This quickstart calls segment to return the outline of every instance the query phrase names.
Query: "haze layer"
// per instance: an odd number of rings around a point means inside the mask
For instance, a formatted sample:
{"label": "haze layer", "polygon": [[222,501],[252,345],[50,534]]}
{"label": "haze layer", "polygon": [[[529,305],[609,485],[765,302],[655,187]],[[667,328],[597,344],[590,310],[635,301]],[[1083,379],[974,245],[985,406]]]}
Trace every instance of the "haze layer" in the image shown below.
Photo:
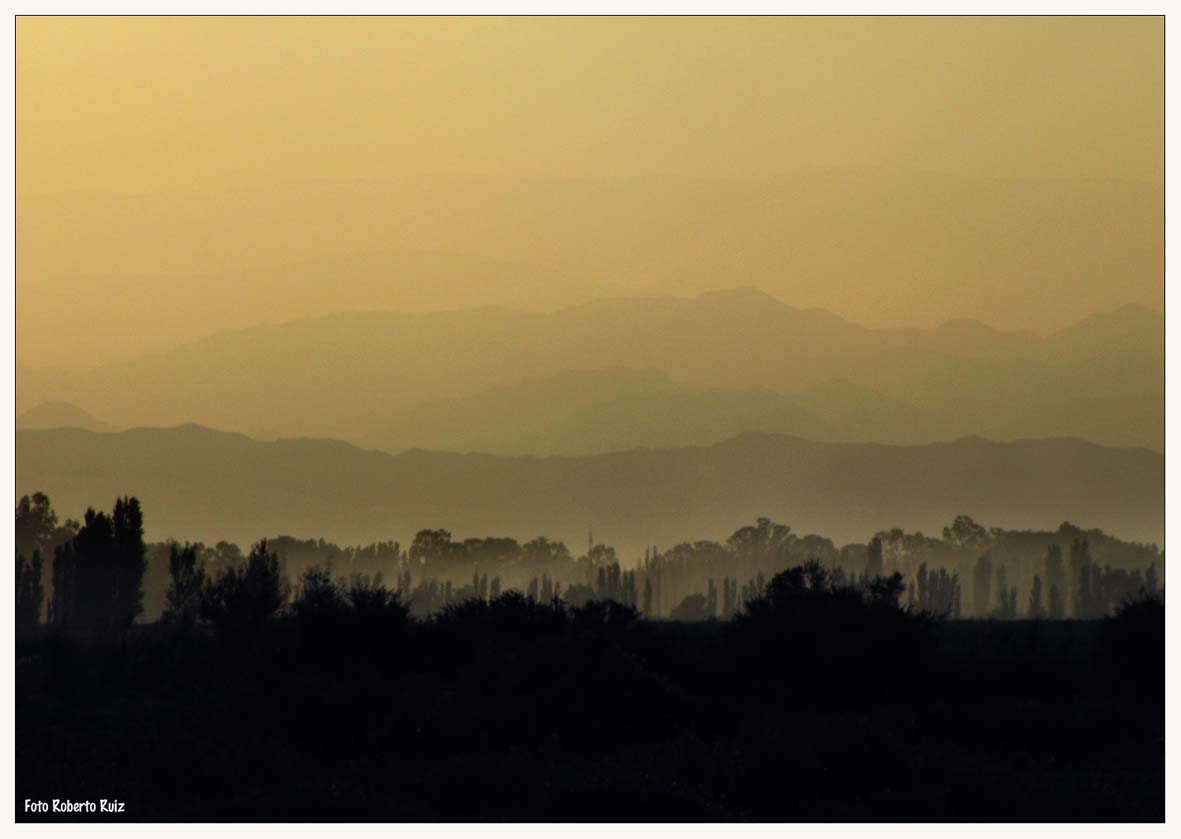
{"label": "haze layer", "polygon": [[754,284],[793,306],[825,308],[865,326],[925,326],[964,317],[1045,334],[1128,302],[1163,308],[1163,19],[1007,19],[292,19],[22,18],[17,22],[18,358],[25,365],[79,369],[137,357],[228,328],[363,308],[412,312],[493,305],[546,312],[604,296],[689,296],[716,288]]}

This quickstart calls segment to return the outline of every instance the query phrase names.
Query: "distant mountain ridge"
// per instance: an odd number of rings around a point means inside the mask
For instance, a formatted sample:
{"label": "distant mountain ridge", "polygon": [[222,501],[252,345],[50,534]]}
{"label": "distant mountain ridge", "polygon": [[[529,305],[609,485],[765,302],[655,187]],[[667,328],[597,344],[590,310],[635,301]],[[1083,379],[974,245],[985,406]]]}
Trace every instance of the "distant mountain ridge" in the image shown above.
{"label": "distant mountain ridge", "polygon": [[78,428],[98,432],[110,432],[119,430],[116,426],[103,422],[75,405],[60,401],[46,401],[17,416],[16,421],[16,429],[33,429]]}
{"label": "distant mountain ridge", "polygon": [[[962,317],[1045,333],[1128,301],[1163,307],[1164,184],[1103,179],[974,177],[934,171],[849,168],[807,169],[750,179],[669,176],[528,178],[451,174],[258,184],[216,193],[20,195],[17,253],[18,358],[25,364],[77,364],[80,357],[105,362],[260,320],[284,321],[328,310],[392,310],[426,312],[457,306],[499,305],[544,312],[588,299],[675,293],[690,296],[723,286],[753,285],[806,309],[835,306],[852,321],[875,326]],[[45,329],[23,329],[25,323],[50,324],[72,336],[67,346]],[[161,306],[187,313],[183,321],[157,317]]]}
{"label": "distant mountain ridge", "polygon": [[632,559],[651,543],[666,546],[689,538],[721,538],[760,515],[843,542],[864,541],[879,529],[901,527],[935,534],[961,512],[1009,528],[1054,528],[1065,519],[1139,541],[1163,543],[1163,455],[1146,450],[1107,448],[1071,438],[1001,443],[975,438],[917,446],[819,443],[780,435],[747,433],[707,447],[645,448],[584,457],[510,457],[411,450],[398,455],[360,449],[335,440],[295,439],[261,442],[239,435],[189,425],[101,434],[75,429],[17,431],[16,492],[46,491],[61,514],[77,517],[88,505],[109,506],[118,494],[135,493],[144,503],[149,538],[247,541],[280,533],[352,543],[395,538],[406,542],[420,528],[446,527],[459,537],[480,535],[545,536],[581,545],[588,530]]}
{"label": "distant mountain ridge", "polygon": [[[1163,315],[1135,305],[1100,314],[1044,338],[1028,333],[1002,332],[965,320],[934,329],[866,329],[825,311],[794,308],[752,288],[689,297],[607,299],[543,315],[502,309],[457,310],[420,316],[375,312],[328,316],[225,332],[148,357],[83,373],[17,368],[17,393],[20,406],[61,399],[123,426],[170,426],[189,421],[226,429],[270,429],[279,436],[327,436],[395,450],[423,442],[447,441],[446,427],[458,446],[513,453],[607,451],[650,441],[666,431],[685,443],[710,442],[744,429],[795,433],[820,439],[917,442],[980,434],[1005,438],[1076,435],[1104,444],[1163,448]],[[589,377],[587,387],[598,392],[597,418],[576,416],[581,398],[560,378],[573,372]],[[626,370],[657,370],[678,387],[654,386],[645,395],[629,389]],[[492,406],[508,387],[541,401]],[[527,449],[518,442],[545,432],[554,438],[549,449]],[[834,380],[852,388],[841,400],[832,391]],[[447,399],[460,414],[449,418],[440,404]],[[404,432],[415,424],[429,432],[424,438]],[[618,392],[630,394],[620,405],[605,396]],[[524,384],[550,380],[549,391]],[[555,424],[540,428],[546,410]]]}
{"label": "distant mountain ridge", "polygon": [[658,371],[615,367],[584,371],[563,371],[549,377],[503,386],[469,396],[427,402],[396,415],[390,424],[360,441],[375,448],[394,452],[409,448],[515,455],[519,454],[558,455],[597,454],[639,447],[673,447],[707,444],[747,431],[776,431],[819,440],[835,439],[830,426],[820,417],[786,396],[764,388],[699,388],[674,380]]}

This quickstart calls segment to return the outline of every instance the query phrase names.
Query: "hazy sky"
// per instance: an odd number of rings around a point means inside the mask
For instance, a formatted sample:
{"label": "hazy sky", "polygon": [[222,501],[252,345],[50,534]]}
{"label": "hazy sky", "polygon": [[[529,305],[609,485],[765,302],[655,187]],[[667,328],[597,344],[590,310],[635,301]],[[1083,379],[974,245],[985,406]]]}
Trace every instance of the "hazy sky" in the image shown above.
{"label": "hazy sky", "polygon": [[[86,321],[122,309],[122,337],[101,340],[116,358],[228,326],[339,308],[342,286],[350,309],[367,298],[348,294],[346,273],[312,291],[300,286],[292,308],[267,306],[287,291],[281,270],[227,314],[190,302],[179,308],[162,290],[212,272],[414,245],[414,240],[386,241],[379,224],[367,239],[322,230],[319,251],[278,233],[272,210],[259,210],[259,229],[210,227],[223,205],[234,218],[251,218],[242,187],[415,175],[581,178],[659,175],[746,181],[817,168],[925,169],[964,177],[1122,179],[1151,189],[1163,187],[1163,20],[1159,18],[1084,19],[808,19],[84,19],[24,17],[17,21],[18,356],[75,367],[104,358],[97,346],[42,339],[47,317],[68,317],[69,303],[106,276]],[[971,314],[1009,326],[1060,325],[1080,312],[1042,309],[1006,319],[1004,309],[954,311],[954,302],[890,309],[897,291],[859,268],[856,277],[820,277],[833,293],[804,292],[802,280],[766,290],[863,321],[922,323]],[[410,271],[387,276],[373,306],[416,309],[534,299],[547,306],[581,302],[599,286],[554,278],[541,297],[520,293],[521,270],[452,285],[440,299],[409,293],[416,280]],[[680,293],[744,284],[740,275],[684,283],[613,265],[607,293]],[[94,199],[52,195],[93,190],[116,193],[170,193],[150,206],[113,214]],[[1126,276],[1086,280],[1079,306],[1119,303]],[[480,259],[485,242],[424,244],[464,252],[464,260]],[[143,300],[142,324],[125,304],[148,283],[159,299]],[[1148,303],[1160,278],[1139,278],[1129,298]],[[190,217],[182,204],[197,193],[221,197]],[[462,226],[481,216],[465,191]],[[520,263],[526,246],[494,257]]]}
{"label": "hazy sky", "polygon": [[264,180],[449,171],[522,175],[702,174],[760,176],[804,165],[922,167],[992,175],[1162,177],[1163,22],[1152,18],[1100,19],[432,19],[21,19],[18,23],[18,113],[21,190],[33,192],[84,189],[131,191],[216,189]]}

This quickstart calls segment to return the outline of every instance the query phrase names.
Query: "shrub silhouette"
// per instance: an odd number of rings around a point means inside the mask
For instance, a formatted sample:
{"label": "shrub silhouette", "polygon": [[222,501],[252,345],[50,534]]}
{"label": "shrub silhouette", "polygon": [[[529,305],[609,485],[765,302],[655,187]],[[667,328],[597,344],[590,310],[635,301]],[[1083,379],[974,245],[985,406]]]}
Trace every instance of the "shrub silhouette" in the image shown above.
{"label": "shrub silhouette", "polygon": [[314,567],[303,574],[290,610],[304,647],[310,651],[341,657],[357,651],[373,654],[391,650],[391,644],[404,636],[408,625],[409,607],[401,601],[399,593],[381,584],[380,576],[373,578],[358,574],[347,581],[343,579],[333,580],[328,570]]}
{"label": "shrub silhouette", "polygon": [[797,686],[816,696],[848,697],[870,684],[900,683],[920,669],[931,648],[930,615],[901,608],[898,601],[904,589],[901,575],[877,578],[866,585],[835,585],[828,571],[816,561],[777,573],[766,586],[763,595],[751,599],[729,627],[734,655],[747,666],[753,679]]}
{"label": "shrub silhouette", "polygon": [[473,632],[519,635],[523,637],[560,635],[566,631],[570,623],[571,607],[559,600],[540,602],[517,591],[510,591],[488,601],[472,598],[459,603],[445,606],[432,621],[437,628],[467,634]]}
{"label": "shrub silhouette", "polygon": [[596,599],[596,593],[593,587],[583,584],[571,584],[561,595],[561,599],[572,606],[577,607],[583,606],[587,603]]}
{"label": "shrub silhouette", "polygon": [[639,610],[631,605],[607,599],[587,602],[584,606],[572,608],[570,612],[570,622],[573,629],[577,634],[615,643],[621,642],[640,631],[644,625]]}
{"label": "shrub silhouette", "polygon": [[354,575],[343,595],[352,608],[352,619],[364,637],[388,638],[393,635],[401,635],[406,629],[409,613],[409,605],[402,602],[400,593],[382,585],[380,575],[372,579],[363,575]]}
{"label": "shrub silhouette", "polygon": [[1117,609],[1116,615],[1104,618],[1095,650],[1096,669],[1112,687],[1144,698],[1163,702],[1165,670],[1165,608],[1163,595],[1146,593],[1125,602]]}
{"label": "shrub silhouette", "polygon": [[642,624],[639,611],[635,607],[612,600],[593,600],[575,608],[557,598],[542,603],[515,591],[510,591],[488,601],[471,599],[444,607],[430,622],[432,629],[453,639],[471,642],[477,645],[526,642],[562,638],[617,642],[636,632]]}
{"label": "shrub silhouette", "polygon": [[712,616],[710,611],[707,597],[699,593],[686,596],[671,612],[669,617],[673,620],[686,621],[706,621]]}
{"label": "shrub silhouette", "polygon": [[235,636],[256,634],[283,608],[289,593],[289,585],[281,578],[278,555],[267,551],[267,543],[265,539],[257,543],[242,564],[224,569],[215,580],[208,581],[202,595],[201,616],[213,624],[220,636]]}

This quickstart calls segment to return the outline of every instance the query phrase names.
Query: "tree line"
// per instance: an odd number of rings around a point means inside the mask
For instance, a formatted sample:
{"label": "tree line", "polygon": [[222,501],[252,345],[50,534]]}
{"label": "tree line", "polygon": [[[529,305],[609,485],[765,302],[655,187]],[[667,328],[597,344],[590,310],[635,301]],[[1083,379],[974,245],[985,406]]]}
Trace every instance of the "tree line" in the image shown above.
{"label": "tree line", "polygon": [[337,591],[341,602],[398,605],[420,618],[472,600],[489,602],[510,591],[536,602],[561,601],[577,608],[601,600],[622,604],[648,617],[687,621],[733,618],[766,593],[768,581],[787,568],[816,564],[834,586],[869,589],[877,579],[904,580],[897,597],[907,610],[953,618],[1099,619],[1142,593],[1154,594],[1162,588],[1163,554],[1156,547],[1123,542],[1098,531],[1084,531],[1066,523],[1052,534],[986,529],[966,516],[957,517],[938,540],[898,530],[877,532],[867,543],[837,547],[825,537],[799,534],[765,517],[735,531],[724,543],[700,539],[663,550],[653,545],[628,569],[610,546],[588,537],[586,551],[575,557],[564,543],[541,537],[522,543],[506,537],[456,539],[445,529],[421,529],[406,550],[396,540],[343,549],[329,542],[281,537],[257,542],[246,554],[233,543],[145,543],[141,504],[133,497],[118,497],[110,514],[88,509],[81,520],[60,522],[47,497],[41,493],[21,498],[16,509],[16,618],[19,625],[86,626],[113,636],[144,617],[175,623],[251,624],[290,606],[307,592]]}

